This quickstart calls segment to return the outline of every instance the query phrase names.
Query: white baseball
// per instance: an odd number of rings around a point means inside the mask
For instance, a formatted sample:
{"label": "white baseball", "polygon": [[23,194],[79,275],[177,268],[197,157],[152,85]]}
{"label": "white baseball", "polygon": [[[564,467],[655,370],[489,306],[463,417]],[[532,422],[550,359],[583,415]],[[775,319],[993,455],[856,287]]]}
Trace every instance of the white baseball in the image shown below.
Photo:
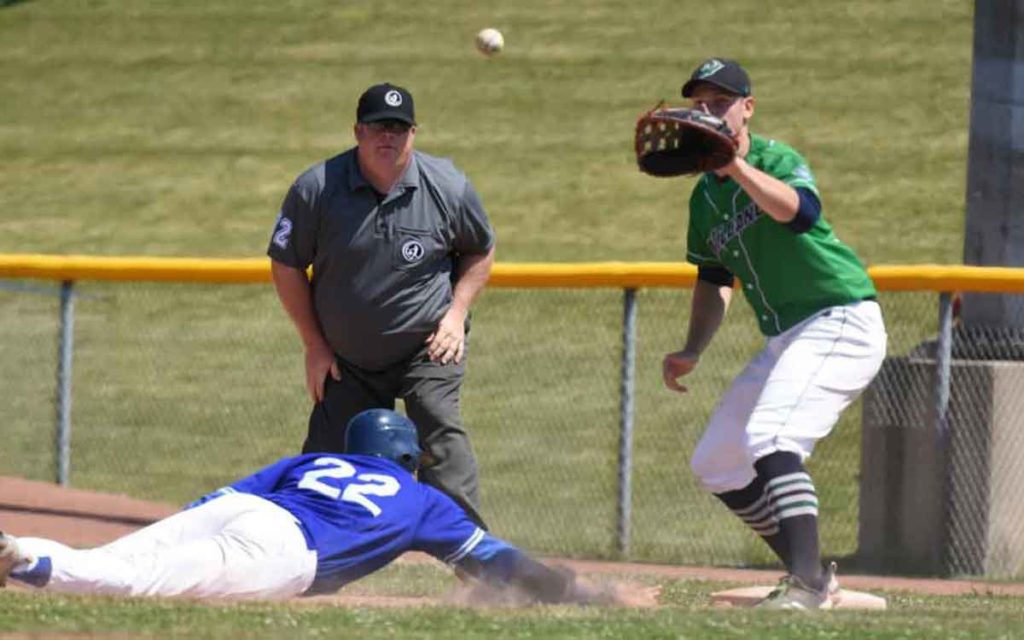
{"label": "white baseball", "polygon": [[485,28],[476,34],[475,45],[478,51],[487,56],[490,56],[499,53],[504,47],[504,38],[499,30],[492,28]]}

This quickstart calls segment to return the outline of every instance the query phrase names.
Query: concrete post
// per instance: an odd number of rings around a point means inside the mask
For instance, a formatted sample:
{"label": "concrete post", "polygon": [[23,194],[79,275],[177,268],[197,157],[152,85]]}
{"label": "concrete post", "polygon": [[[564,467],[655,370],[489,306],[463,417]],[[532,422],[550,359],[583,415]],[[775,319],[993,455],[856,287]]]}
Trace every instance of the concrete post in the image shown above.
{"label": "concrete post", "polygon": [[[1024,0],[975,0],[972,91],[967,179],[964,263],[972,265],[1024,267]],[[1024,296],[965,295],[962,313],[963,327],[1020,327],[1024,321]]]}

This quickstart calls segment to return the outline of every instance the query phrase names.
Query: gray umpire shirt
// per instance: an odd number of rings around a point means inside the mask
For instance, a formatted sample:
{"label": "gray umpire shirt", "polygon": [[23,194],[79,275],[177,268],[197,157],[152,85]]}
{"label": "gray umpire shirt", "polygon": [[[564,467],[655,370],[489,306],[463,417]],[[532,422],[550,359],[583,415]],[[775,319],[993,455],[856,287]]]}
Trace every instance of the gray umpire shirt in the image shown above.
{"label": "gray umpire shirt", "polygon": [[362,177],[354,148],[314,166],[299,176],[286,195],[267,252],[273,260],[302,270],[313,264],[312,285],[316,312],[328,342],[340,357],[367,370],[382,370],[416,353],[452,303],[453,275],[459,255],[485,254],[494,243],[494,234],[478,196],[467,177],[448,160],[414,151],[409,167],[388,195],[382,196]]}

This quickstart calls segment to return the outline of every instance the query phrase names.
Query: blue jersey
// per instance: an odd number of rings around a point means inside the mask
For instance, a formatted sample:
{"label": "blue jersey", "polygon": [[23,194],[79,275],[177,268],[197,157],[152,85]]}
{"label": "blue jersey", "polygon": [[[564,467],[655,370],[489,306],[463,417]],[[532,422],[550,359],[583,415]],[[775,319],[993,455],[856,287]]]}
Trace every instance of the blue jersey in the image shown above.
{"label": "blue jersey", "polygon": [[470,556],[486,564],[497,550],[510,546],[489,536],[468,517],[462,508],[440,491],[419,482],[406,470],[390,460],[366,456],[319,453],[286,458],[234,483],[218,493],[235,491],[259,496],[280,506],[295,516],[311,550],[318,554],[317,576],[307,593],[329,592],[381,568],[408,550],[423,551],[449,564],[456,564]]}

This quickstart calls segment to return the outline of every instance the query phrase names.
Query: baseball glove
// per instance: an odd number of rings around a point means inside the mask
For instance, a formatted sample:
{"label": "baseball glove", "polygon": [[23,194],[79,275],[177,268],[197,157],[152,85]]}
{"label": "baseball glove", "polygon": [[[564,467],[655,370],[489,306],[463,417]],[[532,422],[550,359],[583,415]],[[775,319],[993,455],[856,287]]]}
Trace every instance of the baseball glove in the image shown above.
{"label": "baseball glove", "polygon": [[639,167],[642,172],[658,177],[666,177],[700,173],[719,169],[731,163],[736,153],[736,146],[731,129],[723,120],[701,111],[685,108],[668,108],[661,103],[637,119],[635,134],[635,150]]}

